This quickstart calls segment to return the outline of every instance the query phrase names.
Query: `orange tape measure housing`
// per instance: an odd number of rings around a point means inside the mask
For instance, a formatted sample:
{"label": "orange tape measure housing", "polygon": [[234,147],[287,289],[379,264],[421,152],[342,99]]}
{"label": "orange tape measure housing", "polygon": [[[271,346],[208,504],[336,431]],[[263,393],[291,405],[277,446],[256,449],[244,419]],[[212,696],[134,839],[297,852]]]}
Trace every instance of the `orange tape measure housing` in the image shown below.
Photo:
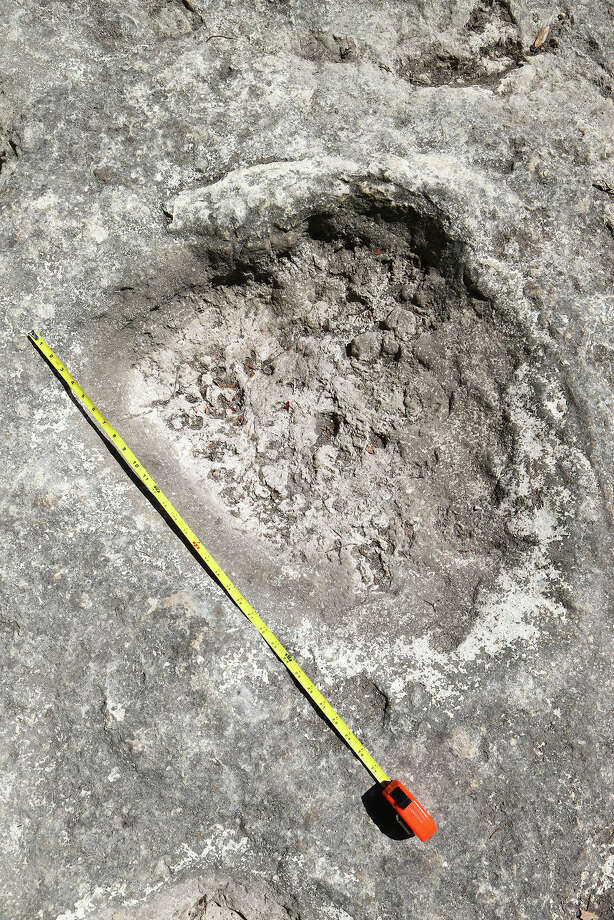
{"label": "orange tape measure housing", "polygon": [[427,841],[435,832],[437,828],[433,819],[408,789],[399,780],[391,780],[382,787],[382,794],[384,798],[393,808],[400,823],[406,827],[422,841]]}

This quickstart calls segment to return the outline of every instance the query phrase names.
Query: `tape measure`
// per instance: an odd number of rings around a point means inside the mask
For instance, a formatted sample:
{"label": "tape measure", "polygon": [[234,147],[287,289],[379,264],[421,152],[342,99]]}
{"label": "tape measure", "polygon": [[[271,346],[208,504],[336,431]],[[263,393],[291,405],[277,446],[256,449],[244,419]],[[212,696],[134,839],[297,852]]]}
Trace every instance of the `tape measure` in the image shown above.
{"label": "tape measure", "polygon": [[436,824],[412,794],[397,780],[391,780],[342,719],[217,563],[118,433],[95,405],[47,343],[34,329],[27,336],[105,433],[120,455],[144,484],[156,504],[169,516],[204,563],[206,567],[239,609],[255,627],[268,645],[311,699],[319,711],[334,728],[381,787],[384,798],[393,809],[399,822],[423,840],[427,840],[436,831]]}

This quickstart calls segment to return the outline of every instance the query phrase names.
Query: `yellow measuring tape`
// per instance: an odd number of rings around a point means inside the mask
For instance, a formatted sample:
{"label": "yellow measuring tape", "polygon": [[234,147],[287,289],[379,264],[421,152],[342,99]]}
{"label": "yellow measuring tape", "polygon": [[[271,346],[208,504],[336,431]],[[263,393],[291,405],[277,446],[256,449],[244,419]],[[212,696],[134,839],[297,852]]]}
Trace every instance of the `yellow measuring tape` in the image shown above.
{"label": "yellow measuring tape", "polygon": [[309,696],[315,705],[332,725],[361,762],[378,782],[385,783],[390,779],[322,694],[223,571],[148,473],[125,442],[94,404],[47,343],[34,329],[27,334],[30,340],[53,367],[65,383],[100,426],[122,456],[146,487],[155,501],[168,515],[181,531],[216,579],[240,610],[255,627],[276,655]]}

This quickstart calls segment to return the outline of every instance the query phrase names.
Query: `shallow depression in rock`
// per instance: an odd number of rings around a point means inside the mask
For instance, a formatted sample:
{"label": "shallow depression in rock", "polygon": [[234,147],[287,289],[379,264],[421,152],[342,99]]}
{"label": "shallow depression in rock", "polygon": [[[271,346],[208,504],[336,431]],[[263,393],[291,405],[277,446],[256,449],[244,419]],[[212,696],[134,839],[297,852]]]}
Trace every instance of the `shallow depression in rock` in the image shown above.
{"label": "shallow depression in rock", "polygon": [[477,588],[492,579],[504,556],[520,554],[522,548],[508,530],[500,476],[509,464],[515,438],[506,413],[506,389],[523,357],[521,327],[496,309],[467,277],[458,243],[448,238],[442,226],[409,206],[358,202],[310,215],[292,236],[293,244],[279,253],[253,251],[230,262],[212,262],[211,282],[189,287],[152,313],[146,327],[148,348],[136,364],[146,402],[163,419],[170,437],[189,446],[199,476],[206,480],[240,524],[266,538],[276,552],[305,572],[329,568],[350,591],[394,590],[400,579],[419,578],[426,628],[436,621],[438,603],[452,603],[457,610],[458,638],[471,626]]}

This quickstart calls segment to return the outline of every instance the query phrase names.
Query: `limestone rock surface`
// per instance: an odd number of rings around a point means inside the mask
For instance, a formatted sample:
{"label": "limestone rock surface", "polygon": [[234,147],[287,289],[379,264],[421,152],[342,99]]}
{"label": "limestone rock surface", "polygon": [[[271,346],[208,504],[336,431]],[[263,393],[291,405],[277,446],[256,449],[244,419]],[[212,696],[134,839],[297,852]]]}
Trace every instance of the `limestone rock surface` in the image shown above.
{"label": "limestone rock surface", "polygon": [[[614,917],[614,699],[611,591],[614,187],[613,8],[608,0],[555,4],[541,0],[222,0],[5,0],[0,9],[0,282],[2,361],[0,676],[0,919],[5,920],[405,920]],[[404,781],[432,813],[440,829],[426,845],[403,837],[377,809],[371,778],[305,700],[274,656],[126,475],[24,336],[37,327],[132,448],[225,570],[388,772]]]}

